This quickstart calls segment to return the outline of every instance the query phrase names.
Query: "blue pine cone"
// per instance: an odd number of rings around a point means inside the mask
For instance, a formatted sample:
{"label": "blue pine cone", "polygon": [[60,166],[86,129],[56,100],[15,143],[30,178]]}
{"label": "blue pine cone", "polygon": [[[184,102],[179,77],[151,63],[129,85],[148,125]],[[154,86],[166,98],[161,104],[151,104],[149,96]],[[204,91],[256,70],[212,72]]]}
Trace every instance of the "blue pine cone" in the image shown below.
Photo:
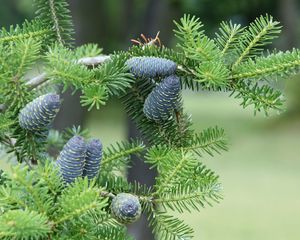
{"label": "blue pine cone", "polygon": [[158,122],[164,121],[168,119],[173,113],[174,109],[176,109],[180,100],[180,83],[179,78],[175,75],[171,75],[162,80],[162,82],[157,86],[153,90],[148,96],[145,101],[143,111],[146,117],[151,120]]}
{"label": "blue pine cone", "polygon": [[74,136],[65,144],[56,162],[56,163],[59,168],[64,181],[67,183],[71,183],[75,181],[75,179],[82,176],[84,163],[85,159],[86,149],[86,144],[83,138],[79,136]]}
{"label": "blue pine cone", "polygon": [[100,168],[100,162],[102,158],[102,143],[97,139],[92,139],[87,145],[86,155],[85,160],[85,164],[83,170],[83,177],[87,176],[89,178],[87,179],[92,179],[97,176],[98,173]]}
{"label": "blue pine cone", "polygon": [[60,107],[60,99],[59,95],[51,93],[49,94],[43,95],[35,99],[29,103],[20,111],[19,116],[19,125],[24,129],[26,129],[30,131],[39,130],[46,128],[54,119]]}
{"label": "blue pine cone", "polygon": [[139,201],[138,197],[128,193],[121,193],[117,195],[116,195],[112,201],[111,208],[112,213],[115,218],[121,223],[125,224],[132,223],[139,219],[141,215],[141,205]]}
{"label": "blue pine cone", "polygon": [[133,57],[129,59],[128,59],[126,63],[129,68],[131,73],[138,77],[154,78],[159,76],[163,76],[162,77],[171,75],[175,73],[177,67],[176,63],[170,60],[164,58],[154,57]]}

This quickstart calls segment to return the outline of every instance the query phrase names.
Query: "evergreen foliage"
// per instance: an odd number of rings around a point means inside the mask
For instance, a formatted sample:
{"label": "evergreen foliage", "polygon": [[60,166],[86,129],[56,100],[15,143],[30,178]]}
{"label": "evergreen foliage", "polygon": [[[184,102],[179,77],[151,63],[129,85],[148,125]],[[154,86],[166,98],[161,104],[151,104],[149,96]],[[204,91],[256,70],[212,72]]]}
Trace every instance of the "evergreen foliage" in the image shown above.
{"label": "evergreen foliage", "polygon": [[[8,172],[0,171],[0,239],[131,239],[124,224],[138,220],[142,211],[149,218],[149,225],[159,240],[191,239],[194,231],[181,220],[174,216],[171,212],[199,211],[222,200],[222,189],[217,174],[204,166],[201,159],[208,155],[213,156],[227,150],[227,140],[223,129],[217,127],[205,129],[200,133],[194,132],[190,115],[185,112],[180,93],[183,88],[193,91],[223,91],[240,100],[243,107],[253,106],[255,112],[262,111],[267,114],[274,110],[281,110],[284,99],[281,91],[272,87],[271,79],[282,79],[299,71],[300,61],[299,50],[268,52],[262,50],[279,35],[281,27],[271,16],[261,16],[247,27],[243,27],[238,24],[222,22],[214,38],[207,37],[200,19],[186,14],[175,25],[175,35],[178,41],[177,48],[172,49],[147,43],[105,56],[97,45],[89,44],[72,49],[73,28],[66,0],[35,0],[37,11],[36,19],[0,31],[0,98],[1,102],[0,125],[0,141],[2,149],[14,160],[20,162]],[[137,125],[142,135],[147,141],[147,145],[138,140],[116,143],[102,149],[102,145],[97,139],[86,143],[84,139],[90,139],[84,129],[74,127],[62,133],[51,128],[50,124],[59,108],[60,89],[62,85],[63,91],[70,88],[81,93],[81,105],[89,109],[98,108],[112,97],[120,97],[128,115]],[[126,171],[131,165],[132,154],[146,162],[158,172],[154,186],[149,187],[136,182],[127,182]],[[45,72],[31,79],[26,75],[39,61]]]}
{"label": "evergreen foliage", "polygon": [[55,40],[61,44],[66,44],[70,45],[73,38],[73,25],[72,20],[70,15],[69,4],[64,0],[33,0],[36,8],[36,17],[41,20],[42,24],[47,28],[52,29],[48,36],[52,41],[56,41]]}
{"label": "evergreen foliage", "polygon": [[4,28],[1,29],[0,38],[0,43],[4,45],[5,44],[6,45],[10,43],[11,42],[16,43],[14,42],[18,40],[31,39],[29,38],[36,39],[41,39],[46,40],[46,38],[51,31],[51,30],[44,26],[43,25],[40,20],[34,19],[36,20],[30,21],[25,20],[25,21],[21,26],[17,25],[15,26],[11,26],[8,30]]}

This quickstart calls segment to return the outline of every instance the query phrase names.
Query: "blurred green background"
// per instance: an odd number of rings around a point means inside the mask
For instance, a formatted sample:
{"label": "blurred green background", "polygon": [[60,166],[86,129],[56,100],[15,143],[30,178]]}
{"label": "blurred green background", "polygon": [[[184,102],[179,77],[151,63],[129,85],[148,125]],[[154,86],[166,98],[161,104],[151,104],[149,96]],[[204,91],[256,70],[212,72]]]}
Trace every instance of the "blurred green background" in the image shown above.
{"label": "blurred green background", "polygon": [[[199,131],[204,128],[217,125],[226,129],[230,143],[230,151],[214,158],[208,157],[202,160],[219,174],[224,188],[224,200],[218,205],[204,209],[201,213],[186,214],[180,216],[193,226],[196,232],[196,239],[213,240],[300,240],[300,77],[296,76],[283,83],[276,83],[287,95],[286,111],[279,115],[275,113],[267,119],[262,113],[254,117],[252,109],[242,109],[237,100],[230,98],[226,95],[203,92],[196,93],[186,92],[184,98],[186,108],[192,115],[194,126]],[[177,19],[185,13],[195,14],[200,17],[210,35],[216,30],[220,21],[229,19],[245,24],[261,14],[269,13],[284,25],[282,36],[272,46],[284,50],[300,46],[300,2],[296,0],[151,0],[144,1],[136,0],[119,1],[115,0],[71,0],[70,3],[76,29],[76,41],[78,45],[89,42],[97,42],[107,54],[115,50],[126,49],[130,44],[130,39],[138,37],[140,33],[154,37],[157,31],[161,30],[161,39],[165,45],[172,46],[174,42],[172,31],[172,19]],[[88,112],[84,109],[78,108],[78,96],[71,97],[66,94],[65,109],[73,109],[69,114],[62,110],[56,125],[60,128],[80,123],[89,129],[92,135],[101,137],[105,145],[127,138],[132,127],[129,123],[119,101],[113,100],[99,111]],[[33,17],[32,0],[2,0],[0,7],[0,24],[5,27]],[[137,239],[150,240],[140,234],[136,232]]]}

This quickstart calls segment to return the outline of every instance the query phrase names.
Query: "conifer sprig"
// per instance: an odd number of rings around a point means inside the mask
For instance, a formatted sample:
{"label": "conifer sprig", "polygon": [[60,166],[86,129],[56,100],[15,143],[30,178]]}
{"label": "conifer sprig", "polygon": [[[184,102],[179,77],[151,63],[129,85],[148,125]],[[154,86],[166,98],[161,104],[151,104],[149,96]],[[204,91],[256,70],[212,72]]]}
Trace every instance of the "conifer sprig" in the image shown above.
{"label": "conifer sprig", "polygon": [[151,217],[150,221],[150,225],[153,229],[153,231],[157,237],[168,240],[179,239],[192,239],[194,231],[187,225],[181,220],[178,219],[168,214],[163,212],[155,211]]}
{"label": "conifer sprig", "polygon": [[233,69],[239,65],[243,61],[248,58],[259,55],[263,49],[263,47],[271,43],[276,38],[277,38],[281,31],[281,27],[279,22],[274,21],[272,16],[267,15],[265,16],[261,16],[253,21],[255,22],[250,23],[249,27],[242,33],[241,38],[236,48],[237,49],[238,59],[234,63],[232,67]]}
{"label": "conifer sprig", "polygon": [[222,55],[226,54],[230,54],[236,45],[238,43],[241,32],[243,32],[244,28],[239,24],[232,23],[231,21],[227,22],[222,22],[220,25],[219,32],[216,33],[216,42],[221,50]]}
{"label": "conifer sprig", "polygon": [[281,110],[284,102],[284,97],[280,91],[274,89],[268,85],[264,85],[260,86],[256,83],[247,82],[249,83],[239,83],[235,85],[235,91],[232,92],[232,96],[238,99],[240,99],[243,101],[239,104],[244,108],[253,105],[254,107],[254,113],[263,112],[267,115],[273,110]]}
{"label": "conifer sprig", "polygon": [[100,174],[111,173],[113,169],[114,170],[124,170],[124,167],[128,165],[131,155],[135,155],[139,156],[141,153],[145,151],[145,145],[140,141],[132,141],[130,142],[117,142],[117,143],[106,148],[103,153],[103,158],[101,162]]}
{"label": "conifer sprig", "polygon": [[29,38],[46,40],[47,35],[49,34],[51,30],[43,25],[40,20],[36,20],[30,21],[25,20],[25,22],[20,26],[21,25],[11,26],[8,31],[4,28],[1,29],[0,34],[0,43],[3,44],[7,44],[11,42],[14,42],[18,40],[24,40]]}
{"label": "conifer sprig", "polygon": [[[213,156],[227,150],[227,141],[223,130],[217,127],[205,129],[200,133],[194,133],[190,116],[184,112],[183,100],[180,96],[181,89],[231,92],[234,97],[241,99],[243,108],[253,104],[255,111],[269,112],[280,108],[283,102],[282,93],[269,85],[270,78],[278,79],[299,72],[300,50],[262,54],[263,50],[280,32],[280,24],[267,15],[262,16],[246,27],[229,22],[222,22],[215,38],[208,37],[200,20],[194,16],[186,15],[175,23],[178,48],[174,49],[148,44],[132,47],[126,52],[116,52],[110,55],[101,55],[103,50],[94,44],[88,44],[71,50],[73,28],[66,0],[35,0],[38,19],[0,32],[0,98],[1,102],[0,129],[0,142],[7,153],[14,153],[17,160],[28,165],[20,164],[13,168],[11,173],[3,174],[0,170],[0,239],[50,239],[131,239],[123,223],[129,223],[138,220],[142,212],[148,215],[150,226],[157,237],[165,240],[188,239],[193,238],[193,230],[182,221],[173,216],[170,210],[182,213],[186,211],[197,211],[222,199],[221,187],[218,176],[201,163],[201,158],[207,154]],[[95,139],[86,151],[85,144],[86,131],[74,128],[66,134],[51,130],[48,124],[53,120],[51,109],[57,110],[58,101],[49,109],[40,103],[30,108],[24,107],[43,92],[49,94],[49,88],[59,92],[58,85],[81,92],[81,104],[91,110],[105,104],[110,97],[121,96],[128,115],[137,125],[148,145],[146,146],[140,141],[116,143],[105,149],[102,160],[102,145]],[[135,181],[128,182],[124,173],[131,164],[131,155],[136,155],[158,171],[153,188]],[[46,151],[48,146],[61,148],[66,139],[81,139],[66,145],[56,163]],[[27,81],[26,75],[42,58],[45,72]],[[165,79],[172,79],[168,84],[164,84]],[[16,116],[21,116],[19,123]]]}
{"label": "conifer sprig", "polygon": [[278,78],[286,76],[292,74],[294,74],[299,71],[300,67],[300,51],[296,49],[285,52],[276,52],[271,54],[267,56],[263,56],[255,58],[254,60],[250,59],[247,61],[239,65],[233,72],[232,78],[236,80],[246,79],[250,79],[256,81],[263,80],[267,78]]}
{"label": "conifer sprig", "polygon": [[209,38],[204,34],[203,25],[199,19],[194,16],[186,15],[180,19],[180,23],[174,22],[178,30],[174,30],[175,34],[179,41],[178,45],[184,52],[186,57],[202,62],[203,61],[211,61],[219,57],[220,57],[220,51],[213,40]]}
{"label": "conifer sprig", "polygon": [[51,231],[51,226],[48,222],[47,218],[41,214],[35,211],[30,211],[26,209],[24,210],[19,209],[15,210],[12,210],[0,215],[0,238],[3,239],[33,239],[31,238],[40,239],[46,237]]}
{"label": "conifer sprig", "polygon": [[227,139],[224,130],[217,127],[213,128],[209,128],[204,130],[200,133],[198,134],[196,133],[187,147],[182,148],[188,151],[194,151],[197,155],[202,156],[204,152],[212,156],[216,153],[220,154],[221,151],[226,151],[228,150],[227,143]]}
{"label": "conifer sprig", "polygon": [[66,0],[33,0],[36,8],[36,15],[38,19],[41,19],[42,25],[52,32],[48,33],[53,42],[56,41],[61,44],[72,45],[74,30],[73,25],[70,14],[69,5]]}

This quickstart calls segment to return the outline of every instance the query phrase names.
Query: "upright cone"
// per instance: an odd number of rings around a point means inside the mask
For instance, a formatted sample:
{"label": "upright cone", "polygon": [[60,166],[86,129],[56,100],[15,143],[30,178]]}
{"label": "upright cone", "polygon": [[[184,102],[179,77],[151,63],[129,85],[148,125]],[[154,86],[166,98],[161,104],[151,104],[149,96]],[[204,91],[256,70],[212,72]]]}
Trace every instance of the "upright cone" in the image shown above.
{"label": "upright cone", "polygon": [[29,103],[20,111],[19,116],[19,123],[22,128],[31,131],[40,130],[45,128],[49,126],[49,125],[54,119],[60,107],[60,99],[59,95],[51,93],[49,94],[43,95],[35,99]]}
{"label": "upright cone", "polygon": [[98,173],[100,168],[100,162],[102,158],[102,143],[97,139],[92,139],[87,145],[86,155],[84,167],[83,172],[83,177],[87,176],[89,178],[87,179],[92,179],[97,176]]}
{"label": "upright cone", "polygon": [[75,181],[75,179],[82,176],[85,158],[86,150],[86,144],[83,138],[79,136],[74,136],[67,142],[60,153],[60,154],[56,162],[60,169],[63,179],[66,183],[71,183]]}
{"label": "upright cone", "polygon": [[172,75],[162,80],[162,82],[157,86],[154,89],[148,96],[145,101],[143,111],[147,118],[157,122],[161,122],[166,120],[172,116],[173,112],[178,106],[180,99],[180,83],[179,79],[176,75]]}
{"label": "upright cone", "polygon": [[133,57],[128,60],[127,61],[126,63],[129,68],[131,73],[135,75],[137,77],[144,77],[149,78],[162,77],[171,75],[175,73],[177,67],[176,63],[170,60],[164,58],[154,57]]}

